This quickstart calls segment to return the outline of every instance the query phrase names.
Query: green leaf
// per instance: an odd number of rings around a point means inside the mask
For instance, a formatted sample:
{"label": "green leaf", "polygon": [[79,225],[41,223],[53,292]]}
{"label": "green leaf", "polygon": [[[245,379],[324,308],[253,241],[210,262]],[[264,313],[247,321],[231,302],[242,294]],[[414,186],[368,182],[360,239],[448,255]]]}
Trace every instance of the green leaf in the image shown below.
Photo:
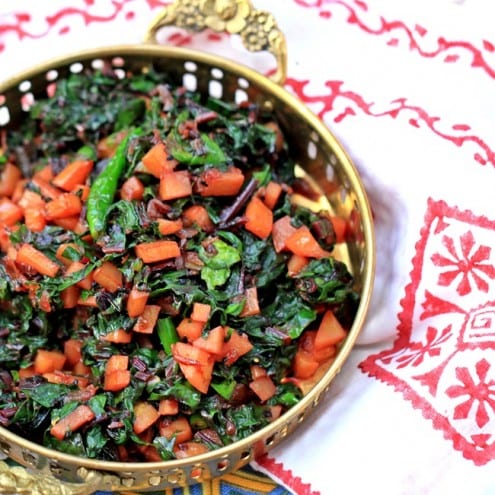
{"label": "green leaf", "polygon": [[153,445],[158,451],[160,455],[163,460],[169,460],[175,458],[175,455],[173,451],[173,448],[175,444],[175,438],[168,439],[162,436],[156,436],[153,441]]}
{"label": "green leaf", "polygon": [[103,394],[98,394],[89,399],[87,404],[90,407],[97,417],[105,415],[105,409],[107,402],[107,396]]}
{"label": "green leaf", "polygon": [[222,286],[227,280],[230,274],[230,270],[226,268],[222,269],[217,268],[213,268],[206,266],[201,269],[201,277],[206,283],[209,290],[212,290],[219,286]]}
{"label": "green leaf", "polygon": [[224,153],[218,144],[206,134],[201,134],[200,146],[198,146],[193,149],[191,145],[176,135],[170,135],[167,142],[167,146],[173,157],[182,163],[190,165],[210,165],[217,166],[225,163],[227,159]]}
{"label": "green leaf", "polygon": [[63,396],[70,390],[66,385],[46,383],[42,383],[33,388],[22,388],[23,393],[37,403],[47,408],[51,408],[60,401]]}
{"label": "green leaf", "polygon": [[146,105],[144,99],[138,98],[127,102],[117,115],[115,125],[115,130],[118,131],[124,129],[126,129],[134,124],[144,113],[146,109]]}
{"label": "green leaf", "polygon": [[225,242],[217,238],[212,244],[214,248],[214,254],[207,253],[205,249],[202,247],[199,252],[200,257],[210,268],[217,269],[228,268],[241,260],[241,256],[239,250],[231,246]]}
{"label": "green leaf", "polygon": [[236,385],[236,381],[232,379],[228,379],[221,382],[211,383],[211,387],[220,395],[228,401],[231,397]]}
{"label": "green leaf", "polygon": [[209,290],[212,290],[226,282],[230,275],[230,267],[237,263],[241,260],[241,255],[238,249],[231,246],[222,240],[218,239],[212,243],[213,249],[213,254],[209,253],[202,245],[198,253],[200,257],[205,264],[201,270],[201,277],[206,283]]}
{"label": "green leaf", "polygon": [[86,453],[89,458],[97,458],[101,453],[108,441],[108,440],[103,432],[101,425],[96,425],[85,432],[86,448]]}

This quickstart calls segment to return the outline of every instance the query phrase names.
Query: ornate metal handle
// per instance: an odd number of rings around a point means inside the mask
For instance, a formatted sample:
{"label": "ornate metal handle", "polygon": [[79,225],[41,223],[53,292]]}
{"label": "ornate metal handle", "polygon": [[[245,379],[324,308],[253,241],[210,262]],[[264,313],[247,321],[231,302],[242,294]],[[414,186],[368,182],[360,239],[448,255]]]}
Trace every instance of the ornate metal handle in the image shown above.
{"label": "ornate metal handle", "polygon": [[0,494],[7,495],[88,495],[94,492],[101,484],[101,474],[94,472],[90,472],[84,484],[79,484],[63,482],[45,474],[37,473],[31,473],[23,467],[19,466],[11,466],[4,461],[0,461]]}
{"label": "ornate metal handle", "polygon": [[282,86],[286,78],[287,68],[287,53],[285,37],[278,27],[276,21],[270,13],[255,9],[249,0],[177,0],[165,8],[149,26],[145,41],[156,42],[156,34],[159,29],[166,26],[174,26],[198,32],[208,28],[218,32],[227,32],[233,34],[239,34],[245,47],[251,52],[267,51],[274,55],[277,62],[277,70],[270,78]]}

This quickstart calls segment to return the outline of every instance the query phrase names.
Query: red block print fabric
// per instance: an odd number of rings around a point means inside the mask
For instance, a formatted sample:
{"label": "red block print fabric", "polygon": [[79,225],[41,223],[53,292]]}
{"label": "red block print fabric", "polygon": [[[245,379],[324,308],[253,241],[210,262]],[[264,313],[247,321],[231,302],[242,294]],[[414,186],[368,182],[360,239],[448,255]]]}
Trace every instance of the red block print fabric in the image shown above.
{"label": "red block print fabric", "polygon": [[399,335],[392,348],[370,357],[360,365],[364,371],[392,386],[439,429],[465,457],[480,466],[495,459],[495,251],[495,221],[432,200],[429,204],[421,237],[416,247],[411,280],[402,303],[403,310],[399,316]]}
{"label": "red block print fabric", "polygon": [[[287,37],[288,77],[284,86],[322,119],[352,158],[365,184],[374,216],[377,247],[377,265],[375,286],[366,324],[347,362],[312,414],[298,429],[253,466],[278,482],[274,492],[252,485],[259,493],[317,495],[367,493],[385,495],[490,495],[495,492],[495,212],[492,204],[495,179],[495,40],[492,15],[487,0],[251,0],[256,7],[271,12]],[[141,43],[148,26],[168,0],[0,0],[0,81],[46,60],[101,46]],[[235,60],[268,75],[276,69],[273,56],[243,51],[238,37],[210,32],[190,33],[171,27],[160,34],[159,43],[208,51]],[[200,492],[200,487],[190,487],[190,493]]]}

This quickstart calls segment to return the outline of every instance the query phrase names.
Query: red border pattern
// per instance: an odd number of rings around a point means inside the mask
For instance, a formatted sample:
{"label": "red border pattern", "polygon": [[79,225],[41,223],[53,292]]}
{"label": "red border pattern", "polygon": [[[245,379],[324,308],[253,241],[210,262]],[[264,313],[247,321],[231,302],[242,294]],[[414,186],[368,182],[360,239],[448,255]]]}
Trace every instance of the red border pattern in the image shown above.
{"label": "red border pattern", "polygon": [[443,431],[444,437],[452,441],[454,448],[478,466],[495,460],[495,364],[495,312],[495,250],[491,250],[495,242],[495,221],[450,206],[443,202],[430,200],[413,261],[411,281],[405,290],[405,297],[401,300],[402,311],[399,315],[398,336],[392,348],[369,357],[359,365],[363,371],[391,386],[433,423],[434,428]]}
{"label": "red border pattern", "polygon": [[257,460],[258,464],[279,479],[283,484],[291,489],[298,495],[320,495],[320,491],[313,491],[310,484],[303,482],[300,477],[293,474],[291,470],[287,470],[282,463],[278,462],[273,458],[267,455]]}

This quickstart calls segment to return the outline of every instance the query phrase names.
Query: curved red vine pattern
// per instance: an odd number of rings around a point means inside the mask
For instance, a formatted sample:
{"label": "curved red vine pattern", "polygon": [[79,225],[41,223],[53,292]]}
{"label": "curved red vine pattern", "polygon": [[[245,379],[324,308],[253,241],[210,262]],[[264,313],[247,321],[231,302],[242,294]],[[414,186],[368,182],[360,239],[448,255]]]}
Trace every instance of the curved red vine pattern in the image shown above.
{"label": "curved red vine pattern", "polygon": [[410,51],[416,51],[421,57],[428,58],[443,57],[444,63],[454,63],[461,60],[460,53],[465,53],[471,61],[470,66],[484,71],[490,78],[495,79],[495,68],[486,60],[485,54],[495,54],[495,44],[486,39],[480,40],[481,48],[476,46],[471,42],[463,40],[450,40],[440,35],[436,40],[436,47],[430,48],[423,48],[421,40],[429,31],[423,26],[419,25],[409,26],[401,20],[388,20],[377,14],[373,20],[377,27],[372,27],[367,21],[363,19],[361,14],[369,11],[368,6],[364,1],[328,0],[293,0],[297,4],[306,8],[318,8],[320,17],[327,19],[332,17],[332,7],[337,6],[344,8],[348,13],[347,22],[357,27],[365,33],[376,36],[383,36],[387,38],[386,45],[394,47],[400,45],[399,38],[406,36],[405,44]]}
{"label": "curved red vine pattern", "polygon": [[408,102],[407,98],[399,98],[389,102],[391,108],[377,112],[373,108],[374,103],[366,101],[364,97],[350,90],[344,89],[344,82],[331,80],[324,83],[329,92],[316,95],[309,95],[305,90],[310,81],[290,78],[286,81],[286,86],[292,90],[301,100],[310,105],[317,104],[322,108],[317,114],[322,119],[333,111],[338,101],[341,106],[344,102],[344,110],[333,118],[334,122],[338,123],[350,116],[354,116],[359,111],[369,116],[378,118],[389,117],[396,119],[402,115],[407,115],[409,124],[415,127],[425,126],[439,137],[449,141],[457,147],[462,147],[469,144],[475,145],[478,149],[473,156],[476,161],[482,165],[490,164],[495,165],[495,150],[490,147],[488,143],[476,135],[469,133],[471,127],[466,124],[455,124],[451,126],[452,130],[457,131],[456,135],[442,130],[438,126],[441,122],[441,118],[430,114],[424,109]]}
{"label": "curved red vine pattern", "polygon": [[[17,12],[13,13],[14,20],[10,22],[0,22],[0,53],[5,49],[6,45],[2,38],[9,34],[13,33],[20,40],[27,38],[37,39],[46,35],[51,31],[58,28],[61,35],[65,33],[70,29],[63,23],[67,18],[74,17],[79,17],[87,25],[94,23],[99,23],[108,22],[114,20],[124,11],[124,7],[132,3],[132,0],[112,0],[111,5],[113,10],[105,15],[99,15],[92,13],[90,7],[95,4],[95,0],[85,0],[86,7],[65,7],[52,14],[45,17],[46,23],[46,27],[39,31],[33,31],[28,27],[32,19],[28,12]],[[145,3],[150,10],[154,10],[163,7],[171,1],[159,0],[145,0]],[[125,18],[130,21],[134,16],[134,11],[128,11]]]}

